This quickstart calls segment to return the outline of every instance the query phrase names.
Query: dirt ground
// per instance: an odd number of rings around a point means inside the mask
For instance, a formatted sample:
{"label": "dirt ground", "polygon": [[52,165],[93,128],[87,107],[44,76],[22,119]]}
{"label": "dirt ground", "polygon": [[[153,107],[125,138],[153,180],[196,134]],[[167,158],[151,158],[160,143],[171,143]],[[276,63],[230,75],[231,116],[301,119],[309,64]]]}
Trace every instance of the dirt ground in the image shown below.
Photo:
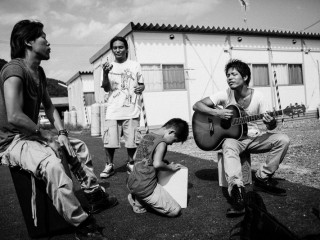
{"label": "dirt ground", "polygon": [[[120,205],[95,215],[100,225],[104,227],[104,233],[110,240],[146,240],[153,239],[157,240],[166,239],[192,240],[196,239],[203,240],[211,239],[216,240],[228,240],[230,229],[243,218],[228,219],[225,215],[226,210],[229,206],[222,190],[218,185],[217,165],[213,160],[217,157],[215,152],[204,152],[195,145],[194,140],[191,138],[183,144],[175,144],[169,148],[166,159],[185,165],[188,169],[188,207],[183,209],[181,217],[172,219],[160,216],[150,212],[140,215],[133,212],[127,200],[128,191],[125,184],[127,176],[125,165],[127,157],[126,151],[123,147],[115,153],[116,174],[110,178],[100,181],[110,194],[114,194],[118,199]],[[263,193],[259,193],[263,199],[268,211],[299,237],[310,236],[320,237],[320,222],[311,212],[311,208],[319,206],[320,200],[320,145],[320,124],[318,120],[305,120],[282,124],[277,130],[289,135],[291,143],[287,156],[274,177],[284,180],[279,181],[279,185],[287,190],[288,196],[284,197],[277,197]],[[9,171],[6,167],[0,167],[0,174],[2,178],[0,185],[1,200],[0,205],[0,223],[1,239],[29,239],[27,231]],[[86,142],[93,156],[93,161],[97,176],[103,170],[105,157],[101,139],[91,137],[88,132],[75,132],[71,135],[81,139]],[[252,155],[252,169],[254,170],[267,158],[267,154]],[[75,239],[71,232],[46,239],[60,240]]]}

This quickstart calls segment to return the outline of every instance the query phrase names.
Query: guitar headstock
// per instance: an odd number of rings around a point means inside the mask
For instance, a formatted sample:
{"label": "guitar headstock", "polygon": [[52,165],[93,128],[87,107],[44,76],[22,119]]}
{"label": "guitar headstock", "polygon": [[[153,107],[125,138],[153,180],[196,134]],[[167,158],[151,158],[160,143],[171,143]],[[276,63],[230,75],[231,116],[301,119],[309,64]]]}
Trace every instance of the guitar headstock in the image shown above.
{"label": "guitar headstock", "polygon": [[288,116],[293,118],[296,114],[299,118],[300,115],[305,115],[306,109],[306,108],[304,104],[298,105],[297,103],[293,105],[291,104],[284,109],[283,108],[283,113]]}

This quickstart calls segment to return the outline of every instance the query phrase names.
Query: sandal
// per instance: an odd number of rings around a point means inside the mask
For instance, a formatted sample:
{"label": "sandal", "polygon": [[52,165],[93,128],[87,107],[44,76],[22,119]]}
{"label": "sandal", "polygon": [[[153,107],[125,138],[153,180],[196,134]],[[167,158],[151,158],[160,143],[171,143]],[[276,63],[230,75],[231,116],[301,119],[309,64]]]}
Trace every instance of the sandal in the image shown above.
{"label": "sandal", "polygon": [[138,205],[136,201],[133,199],[132,194],[128,194],[128,200],[130,204],[131,205],[134,212],[140,214],[145,213],[147,210],[142,206],[140,204]]}

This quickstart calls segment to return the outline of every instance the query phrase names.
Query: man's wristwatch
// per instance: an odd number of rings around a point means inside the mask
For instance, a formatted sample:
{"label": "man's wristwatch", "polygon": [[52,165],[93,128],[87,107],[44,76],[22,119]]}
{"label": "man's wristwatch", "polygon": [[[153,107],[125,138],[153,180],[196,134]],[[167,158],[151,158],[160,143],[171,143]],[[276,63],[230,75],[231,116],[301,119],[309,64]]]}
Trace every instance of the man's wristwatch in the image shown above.
{"label": "man's wristwatch", "polygon": [[70,133],[65,129],[61,130],[58,131],[58,136],[63,135],[67,137],[68,137],[68,133]]}

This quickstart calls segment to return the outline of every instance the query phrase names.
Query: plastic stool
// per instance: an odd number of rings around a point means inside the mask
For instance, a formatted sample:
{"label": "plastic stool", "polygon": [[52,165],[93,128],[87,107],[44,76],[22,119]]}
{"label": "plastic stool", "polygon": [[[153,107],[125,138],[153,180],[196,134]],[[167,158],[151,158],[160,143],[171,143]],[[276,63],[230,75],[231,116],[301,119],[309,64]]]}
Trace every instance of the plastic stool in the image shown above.
{"label": "plastic stool", "polygon": [[[251,162],[251,158],[250,153],[246,152],[244,152],[240,155],[242,170],[242,174],[243,184],[245,185],[252,184]],[[228,183],[226,179],[224,168],[224,163],[223,154],[222,152],[218,152],[218,174],[219,186],[224,187],[228,187]]]}

